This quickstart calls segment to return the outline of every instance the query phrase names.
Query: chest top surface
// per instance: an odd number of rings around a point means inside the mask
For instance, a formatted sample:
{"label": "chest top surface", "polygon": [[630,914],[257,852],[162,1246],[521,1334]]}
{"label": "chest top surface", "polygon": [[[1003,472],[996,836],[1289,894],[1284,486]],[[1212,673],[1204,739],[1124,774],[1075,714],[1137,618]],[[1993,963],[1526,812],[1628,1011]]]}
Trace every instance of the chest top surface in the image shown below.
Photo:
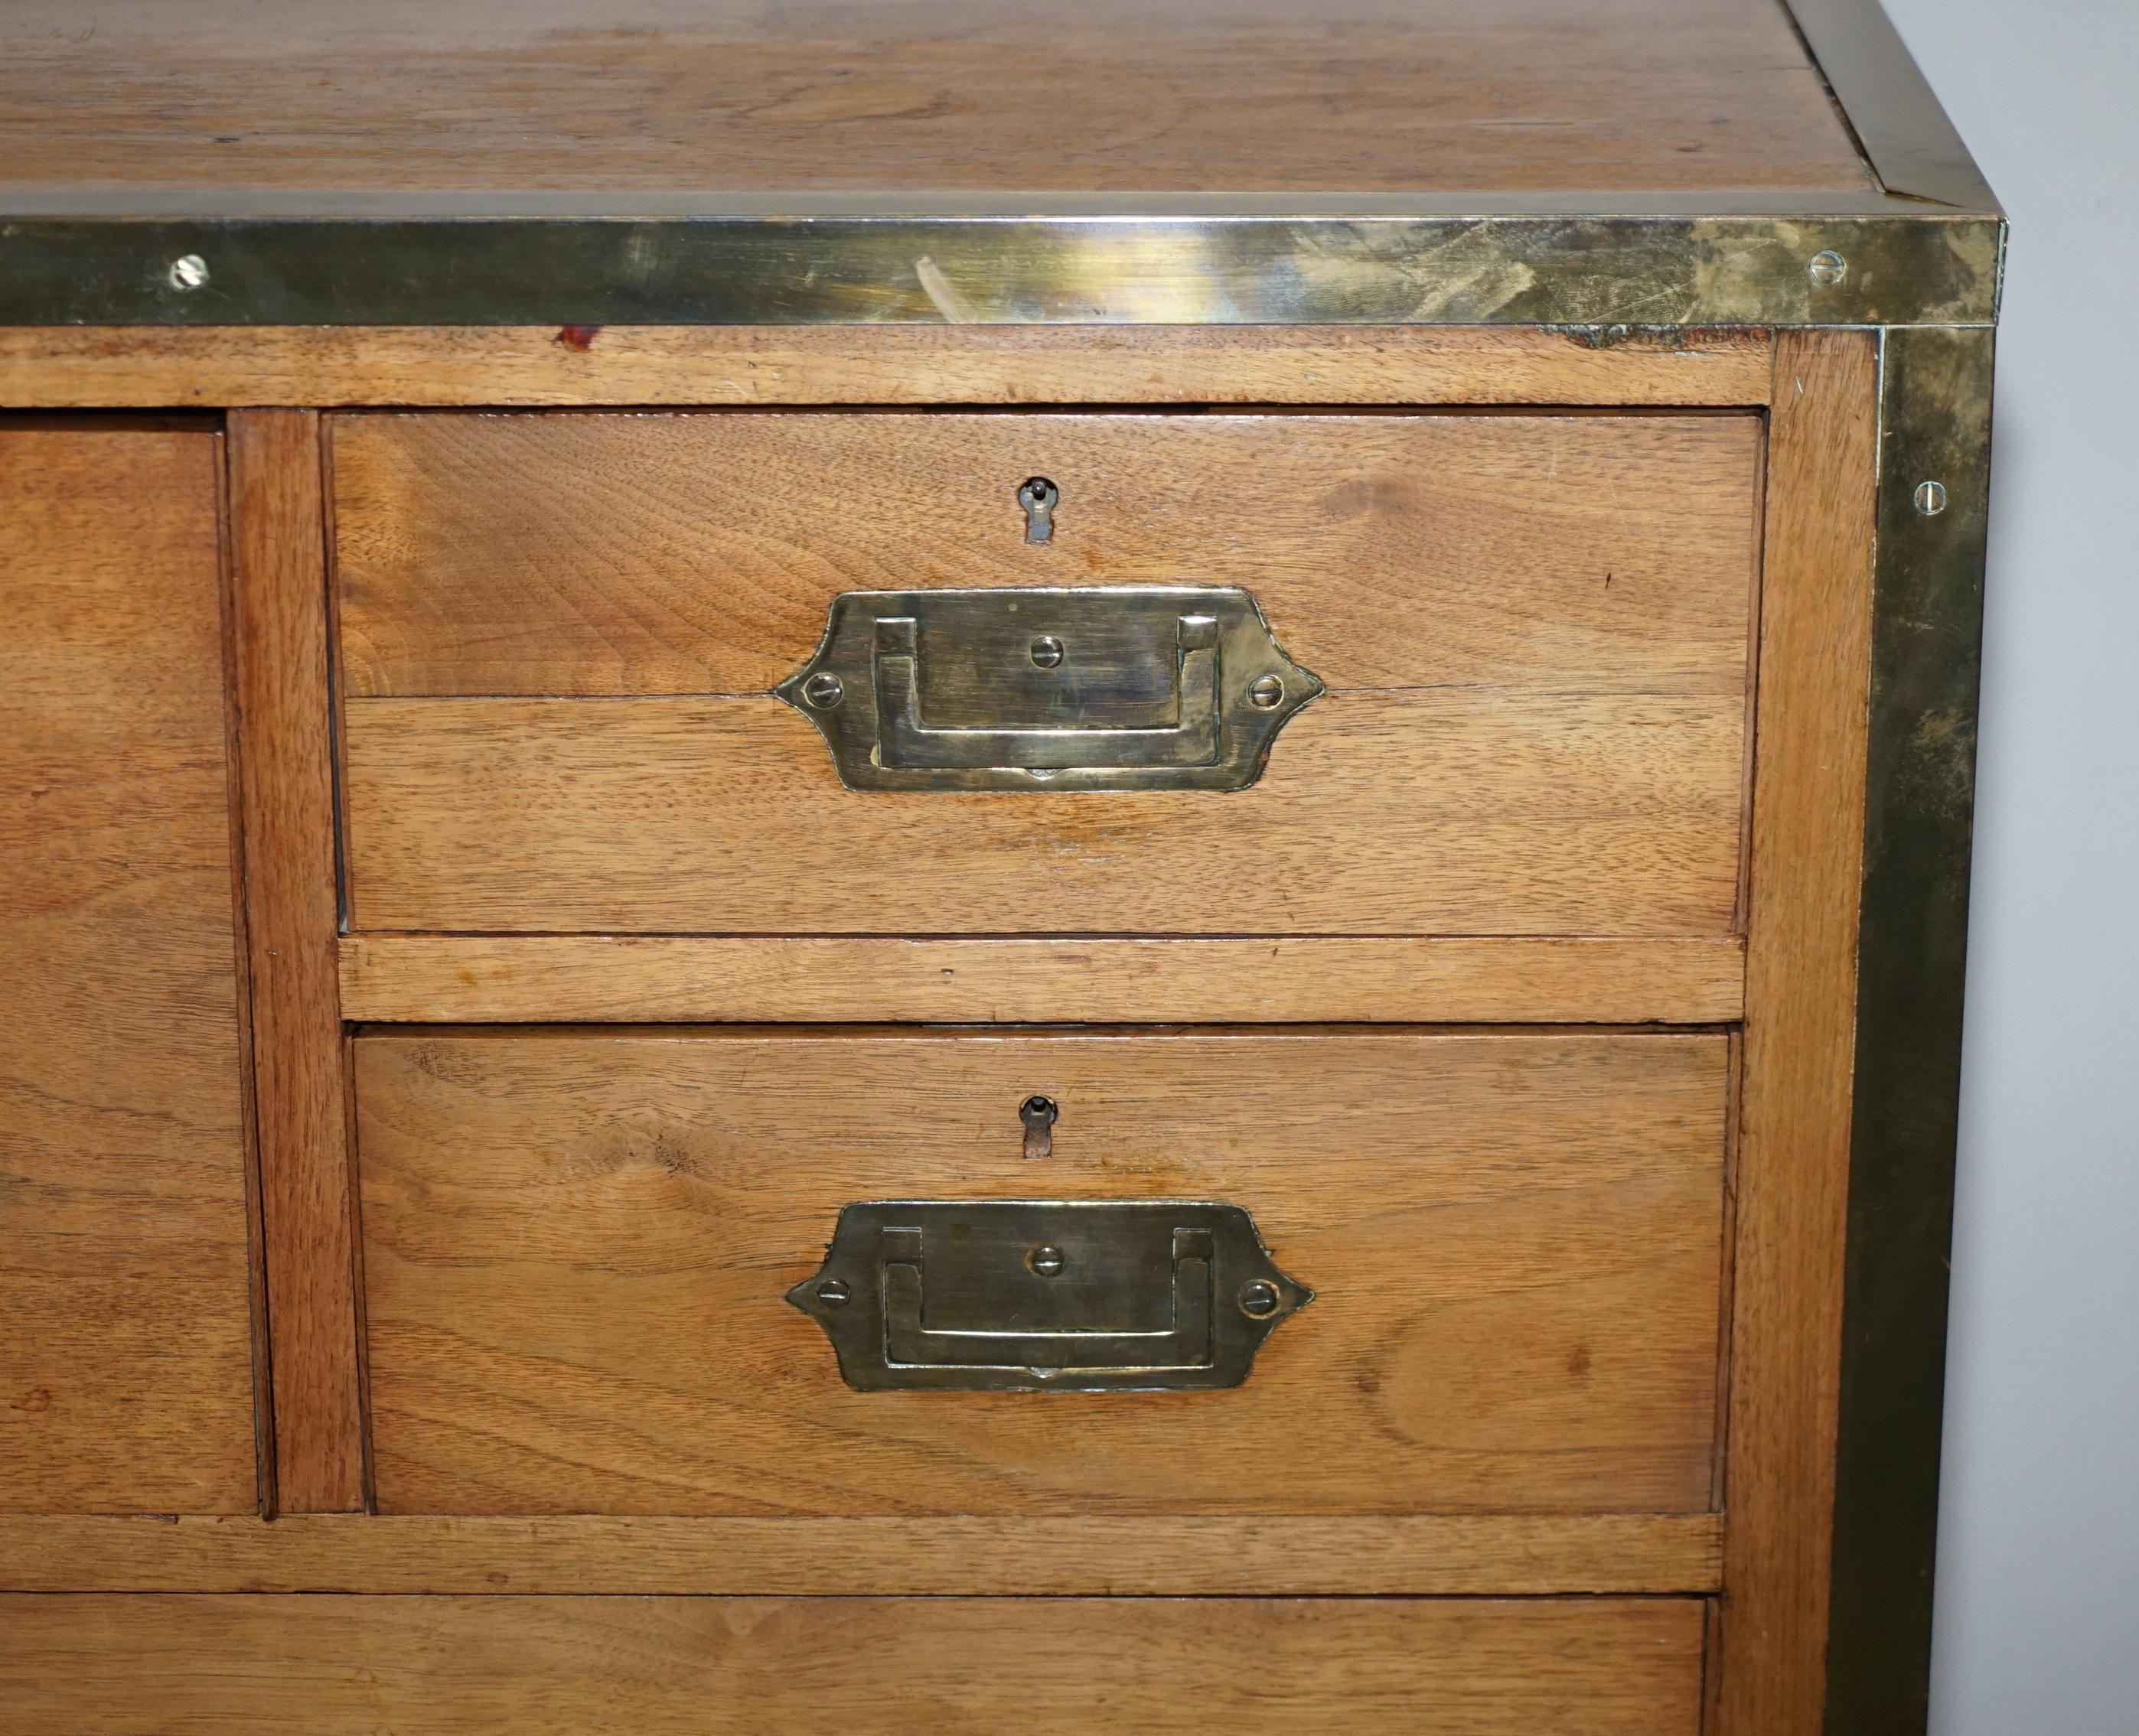
{"label": "chest top surface", "polygon": [[1030,0],[634,0],[593,9],[570,0],[391,0],[360,7],[309,0],[270,8],[228,0],[174,8],[144,0],[16,0],[0,22],[0,174],[9,188],[271,190],[291,193],[657,193],[1358,194],[1771,189],[1862,193],[1874,183],[1787,12],[1773,0],[1329,0],[1309,7],[1285,0],[1094,0],[1073,7]]}
{"label": "chest top surface", "polygon": [[1993,317],[2002,232],[1995,203],[1875,0],[624,0],[596,9],[565,0],[198,1],[15,0],[0,11],[0,325],[962,323],[1729,325],[1983,323]]}

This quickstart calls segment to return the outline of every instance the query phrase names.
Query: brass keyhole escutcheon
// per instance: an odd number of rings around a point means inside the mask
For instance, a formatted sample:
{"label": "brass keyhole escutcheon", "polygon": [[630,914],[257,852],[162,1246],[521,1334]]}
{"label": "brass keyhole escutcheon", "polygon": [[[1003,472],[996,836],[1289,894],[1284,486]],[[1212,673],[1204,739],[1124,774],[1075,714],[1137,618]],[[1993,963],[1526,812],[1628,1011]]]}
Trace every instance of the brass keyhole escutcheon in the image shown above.
{"label": "brass keyhole escutcheon", "polygon": [[1019,1114],[1024,1127],[1023,1156],[1029,1160],[1045,1159],[1051,1155],[1051,1129],[1060,1114],[1058,1105],[1045,1095],[1035,1094],[1028,1098],[1020,1107]]}
{"label": "brass keyhole escutcheon", "polygon": [[1025,541],[1029,545],[1050,543],[1054,528],[1053,515],[1060,498],[1060,491],[1052,481],[1042,477],[1030,477],[1018,490],[1017,499],[1025,515]]}

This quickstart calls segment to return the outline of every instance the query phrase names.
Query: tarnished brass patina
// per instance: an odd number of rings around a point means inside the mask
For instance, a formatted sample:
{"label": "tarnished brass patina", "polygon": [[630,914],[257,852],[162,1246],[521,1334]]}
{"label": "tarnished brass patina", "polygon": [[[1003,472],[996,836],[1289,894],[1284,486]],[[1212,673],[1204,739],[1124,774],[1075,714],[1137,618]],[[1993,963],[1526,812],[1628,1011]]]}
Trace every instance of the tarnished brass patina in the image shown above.
{"label": "tarnished brass patina", "polygon": [[1279,649],[1251,594],[1235,587],[1104,587],[844,593],[834,599],[825,637],[810,663],[774,691],[820,729],[846,785],[860,790],[1241,789],[1256,781],[1279,728],[1324,687]]}
{"label": "tarnished brass patina", "polygon": [[[1290,201],[1281,215],[1257,198],[1139,199],[1137,216],[1040,209],[1079,201],[1025,199],[1019,215],[975,214],[966,199],[892,216],[812,211],[821,198],[748,212],[751,201],[680,202],[670,215],[428,217],[394,208],[368,218],[42,213],[23,197],[0,216],[0,324],[328,325],[1072,324],[1521,325],[1657,328],[1735,325],[1979,323],[1995,318],[2003,230],[1997,218],[1869,193],[1828,197],[1822,213],[1714,215],[1592,210],[1579,197],[1546,200],[1548,211],[1393,211],[1402,199]],[[1827,251],[1848,264],[1832,286],[1812,276],[1809,262]],[[195,288],[172,279],[172,262],[190,257],[206,275]]]}
{"label": "tarnished brass patina", "polygon": [[1882,335],[1881,454],[1864,849],[1861,890],[1846,1308],[1837,1437],[1833,1580],[1828,1633],[1829,1736],[1872,1736],[1924,1729],[1931,1644],[1948,1276],[1957,1143],[1976,729],[1991,457],[1993,333],[1967,329],[1888,331]]}
{"label": "tarnished brass patina", "polygon": [[846,1205],[820,1271],[788,1292],[786,1300],[818,1321],[833,1342],[844,1380],[856,1389],[1052,1390],[1079,1391],[1223,1388],[1241,1385],[1269,1333],[1313,1297],[1274,1264],[1246,1209],[1216,1202],[1007,1201],[973,1202],[875,1201]]}

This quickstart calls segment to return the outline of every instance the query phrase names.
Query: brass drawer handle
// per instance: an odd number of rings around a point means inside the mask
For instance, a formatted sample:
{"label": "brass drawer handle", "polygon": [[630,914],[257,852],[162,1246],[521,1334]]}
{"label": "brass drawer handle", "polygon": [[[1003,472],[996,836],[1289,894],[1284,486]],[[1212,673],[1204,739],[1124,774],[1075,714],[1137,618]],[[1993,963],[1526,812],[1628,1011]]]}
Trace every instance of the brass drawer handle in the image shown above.
{"label": "brass drawer handle", "polygon": [[[929,727],[922,719],[917,621],[912,617],[879,618],[873,677],[877,702],[879,762],[895,770],[1015,766],[1028,771],[1055,771],[1095,765],[1187,769],[1213,765],[1218,758],[1219,665],[1216,619],[1207,615],[1183,614],[1177,619],[1177,647],[1166,721],[1149,728],[1094,726],[1024,730]],[[1063,658],[1060,641],[1045,634],[1040,667],[1059,668]]]}
{"label": "brass drawer handle", "polygon": [[845,593],[834,599],[823,640],[810,663],[774,691],[818,726],[848,787],[869,790],[1241,789],[1259,777],[1276,731],[1324,686],[1279,649],[1251,594],[1236,587],[1105,587]]}
{"label": "brass drawer handle", "polygon": [[1273,1264],[1246,1209],[1217,1202],[1016,1201],[874,1201],[846,1205],[820,1271],[787,1293],[787,1301],[816,1319],[831,1340],[846,1382],[859,1389],[1068,1390],[1207,1389],[1241,1385],[1268,1333],[1313,1298]]}

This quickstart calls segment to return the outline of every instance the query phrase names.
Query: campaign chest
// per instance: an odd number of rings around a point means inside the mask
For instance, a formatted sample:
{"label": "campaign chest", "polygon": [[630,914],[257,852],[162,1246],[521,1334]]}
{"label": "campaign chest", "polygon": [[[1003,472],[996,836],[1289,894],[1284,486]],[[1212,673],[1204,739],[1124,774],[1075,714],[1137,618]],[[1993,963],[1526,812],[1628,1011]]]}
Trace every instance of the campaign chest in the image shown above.
{"label": "campaign chest", "polygon": [[1906,1731],[1923,1723],[2000,214],[1872,0],[1348,0],[1320,7],[636,0],[626,8],[23,2],[0,22],[0,1731],[1358,1731],[1752,1736]]}

